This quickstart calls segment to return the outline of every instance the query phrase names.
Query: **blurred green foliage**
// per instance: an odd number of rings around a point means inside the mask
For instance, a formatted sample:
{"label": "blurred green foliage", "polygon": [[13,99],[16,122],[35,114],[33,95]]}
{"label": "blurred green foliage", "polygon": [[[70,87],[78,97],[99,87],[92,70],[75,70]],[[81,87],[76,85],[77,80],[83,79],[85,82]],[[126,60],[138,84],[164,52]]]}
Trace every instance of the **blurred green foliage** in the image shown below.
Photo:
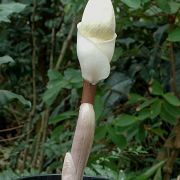
{"label": "blurred green foliage", "polygon": [[[73,32],[60,65],[57,70],[55,66],[62,52],[61,50],[71,28],[74,16],[79,22],[86,2],[82,0],[33,0],[1,0],[0,9],[0,80],[1,84],[0,91],[0,130],[6,129],[23,125],[23,127],[14,131],[0,132],[0,176],[1,180],[12,179],[24,175],[30,175],[40,173],[59,173],[62,166],[64,154],[70,149],[82,92],[82,79],[76,53],[76,28]],[[180,103],[179,99],[180,89],[180,12],[180,2],[176,0],[113,0],[116,16],[117,25],[116,30],[118,36],[115,53],[111,65],[111,74],[109,78],[98,85],[94,108],[96,113],[96,130],[93,148],[85,173],[94,176],[98,175],[120,180],[163,180],[164,172],[163,168],[167,157],[161,161],[157,161],[158,154],[163,148],[167,138],[172,135],[173,127],[177,124],[180,117]],[[33,50],[36,54],[35,61],[36,78],[36,99],[35,110],[32,115],[30,110],[25,107],[31,103],[33,108],[33,96],[32,58]],[[43,142],[43,113],[48,107],[48,122],[45,135],[45,139]],[[172,177],[176,178],[180,170],[180,160],[178,156],[173,167]],[[1,141],[18,136],[20,138],[10,141]],[[40,159],[43,150],[43,164],[39,165]],[[24,161],[25,151],[28,147],[25,163]],[[29,118],[32,123],[28,132]],[[33,158],[37,156],[37,161],[33,164]],[[36,41],[33,47],[33,37]],[[32,6],[35,1],[36,7]],[[34,24],[34,30],[31,29]]]}

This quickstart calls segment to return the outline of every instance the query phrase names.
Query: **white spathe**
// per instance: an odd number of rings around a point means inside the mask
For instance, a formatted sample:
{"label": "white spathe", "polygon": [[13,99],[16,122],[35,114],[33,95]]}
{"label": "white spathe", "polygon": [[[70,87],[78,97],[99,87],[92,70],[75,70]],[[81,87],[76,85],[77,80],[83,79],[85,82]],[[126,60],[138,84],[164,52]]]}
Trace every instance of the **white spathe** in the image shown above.
{"label": "white spathe", "polygon": [[77,180],[76,177],[76,171],[72,157],[70,153],[69,152],[67,153],[66,154],[63,165],[62,174],[62,180]]}
{"label": "white spathe", "polygon": [[83,14],[82,21],[78,24],[77,47],[77,51],[78,57],[80,64],[83,78],[93,84],[95,84],[99,81],[108,77],[110,72],[110,62],[114,53],[116,35],[115,30],[115,18],[114,11],[111,0],[89,0],[86,6],[85,10]]}

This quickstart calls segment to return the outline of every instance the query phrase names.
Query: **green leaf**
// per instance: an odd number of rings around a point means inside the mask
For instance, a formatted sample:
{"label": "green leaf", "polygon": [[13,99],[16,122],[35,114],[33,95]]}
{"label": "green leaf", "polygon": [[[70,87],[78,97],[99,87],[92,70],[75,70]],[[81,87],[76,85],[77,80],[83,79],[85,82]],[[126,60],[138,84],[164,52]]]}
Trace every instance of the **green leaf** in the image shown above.
{"label": "green leaf", "polygon": [[174,106],[170,104],[166,101],[163,102],[163,107],[171,114],[175,117],[178,118],[180,117],[180,108],[176,106]]}
{"label": "green leaf", "polygon": [[146,120],[146,119],[151,117],[151,114],[149,108],[145,108],[140,111],[138,113],[137,119],[141,121]]}
{"label": "green leaf", "polygon": [[17,100],[25,106],[29,108],[31,107],[31,102],[27,100],[22,96],[6,90],[0,90],[0,106],[3,106],[14,100]]}
{"label": "green leaf", "polygon": [[16,3],[12,2],[14,3],[0,4],[0,22],[10,22],[10,19],[8,18],[10,14],[14,13],[18,13],[22,11],[26,6],[25,4],[20,3]]}
{"label": "green leaf", "polygon": [[180,40],[180,27],[179,27],[175,29],[174,29],[170,32],[168,36],[168,40],[174,42],[179,42]]}
{"label": "green leaf", "polygon": [[141,180],[139,179],[144,180],[150,179],[150,177],[154,175],[156,172],[157,170],[158,172],[158,169],[162,167],[165,162],[166,161],[162,161],[158,163],[153,166],[146,171],[142,174],[136,178],[134,179],[137,180]]}
{"label": "green leaf", "polygon": [[151,119],[157,118],[156,117],[160,114],[161,110],[161,104],[162,106],[161,100],[157,99],[153,104],[152,103],[150,109]]}
{"label": "green leaf", "polygon": [[63,125],[59,125],[61,126],[58,126],[52,131],[51,136],[54,140],[55,139],[59,140],[60,135],[62,134],[64,130],[64,126]]}
{"label": "green leaf", "polygon": [[122,56],[123,52],[123,49],[121,47],[117,47],[119,48],[116,48],[113,56],[112,62],[116,62],[118,60],[120,60],[118,59]]}
{"label": "green leaf", "polygon": [[15,63],[15,62],[11,57],[6,55],[7,56],[0,57],[0,65],[8,63]]}
{"label": "green leaf", "polygon": [[107,128],[106,125],[102,125],[104,126],[100,126],[96,128],[95,139],[96,140],[100,140],[104,138],[107,132]]}
{"label": "green leaf", "polygon": [[167,93],[163,95],[164,99],[169,103],[172,105],[176,106],[180,106],[180,101],[176,96],[171,93]]}
{"label": "green leaf", "polygon": [[136,108],[136,111],[139,111],[147,107],[148,107],[157,100],[157,98],[153,98],[153,99],[148,100],[150,99],[148,99],[143,103]]}
{"label": "green leaf", "polygon": [[136,117],[131,115],[125,114],[123,114],[121,115],[114,120],[117,125],[118,126],[122,127],[129,126],[133,124],[138,122]]}
{"label": "green leaf", "polygon": [[146,14],[149,16],[153,16],[157,15],[163,11],[158,7],[154,5],[152,5],[149,9],[145,11],[145,15]]}
{"label": "green leaf", "polygon": [[161,167],[157,170],[157,171],[155,175],[153,180],[162,180]]}
{"label": "green leaf", "polygon": [[129,99],[127,103],[127,104],[131,104],[129,105],[134,104],[140,101],[144,100],[146,99],[138,94],[133,94],[133,93],[129,95]]}
{"label": "green leaf", "polygon": [[54,102],[60,91],[65,85],[66,82],[63,81],[63,76],[57,71],[53,70],[49,70],[48,73],[49,81],[47,87],[47,89],[43,95],[43,97],[42,97],[44,102],[49,106]]}
{"label": "green leaf", "polygon": [[169,13],[170,11],[171,10],[168,2],[170,0],[156,0],[157,2],[158,7],[164,11],[164,12]]}
{"label": "green leaf", "polygon": [[170,112],[166,109],[166,106],[165,108],[163,103],[162,106],[160,117],[165,121],[173,125],[177,123],[177,117],[176,117]]}
{"label": "green leaf", "polygon": [[108,132],[110,136],[110,138],[114,144],[116,144],[120,149],[121,147],[121,149],[125,147],[127,143],[126,139],[123,135],[119,134],[116,133],[113,128],[109,127],[108,128]]}
{"label": "green leaf", "polygon": [[172,14],[176,13],[178,11],[180,7],[180,2],[178,2],[170,1],[169,4],[171,11]]}
{"label": "green leaf", "polygon": [[60,115],[53,117],[52,116],[49,120],[49,124],[55,124],[67,119],[71,119],[72,118],[77,117],[77,112],[73,111],[69,111],[65,112],[60,114]]}
{"label": "green leaf", "polygon": [[81,88],[82,86],[82,79],[80,70],[72,69],[71,68],[67,69],[64,73],[64,81],[69,82],[67,83],[65,88],[69,89],[76,88]]}
{"label": "green leaf", "polygon": [[137,9],[141,7],[141,0],[121,0],[121,1],[131,8]]}
{"label": "green leaf", "polygon": [[152,85],[149,89],[151,93],[151,94],[156,95],[163,95],[163,89],[161,85],[158,81],[154,81]]}
{"label": "green leaf", "polygon": [[96,116],[96,120],[98,120],[103,113],[104,107],[104,102],[102,98],[102,96],[98,95],[95,97],[94,109]]}

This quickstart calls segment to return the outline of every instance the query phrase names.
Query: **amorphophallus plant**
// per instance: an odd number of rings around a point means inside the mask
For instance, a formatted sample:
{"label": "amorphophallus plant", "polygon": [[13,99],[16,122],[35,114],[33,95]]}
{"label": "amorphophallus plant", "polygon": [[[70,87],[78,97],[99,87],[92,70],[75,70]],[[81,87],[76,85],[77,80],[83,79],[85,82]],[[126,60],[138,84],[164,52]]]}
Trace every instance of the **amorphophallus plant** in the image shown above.
{"label": "amorphophallus plant", "polygon": [[110,62],[112,58],[114,52],[116,35],[115,30],[115,18],[114,11],[111,0],[89,0],[87,4],[83,14],[82,21],[77,25],[78,30],[77,37],[77,50],[78,58],[80,63],[82,74],[83,80],[84,78],[83,92],[79,115],[75,132],[72,145],[71,152],[66,154],[64,161],[62,173],[62,180],[81,180],[83,176],[84,169],[86,165],[91,149],[94,137],[95,125],[95,115],[93,107],[94,100],[96,89],[96,84],[101,80],[105,79],[109,76],[110,72]]}

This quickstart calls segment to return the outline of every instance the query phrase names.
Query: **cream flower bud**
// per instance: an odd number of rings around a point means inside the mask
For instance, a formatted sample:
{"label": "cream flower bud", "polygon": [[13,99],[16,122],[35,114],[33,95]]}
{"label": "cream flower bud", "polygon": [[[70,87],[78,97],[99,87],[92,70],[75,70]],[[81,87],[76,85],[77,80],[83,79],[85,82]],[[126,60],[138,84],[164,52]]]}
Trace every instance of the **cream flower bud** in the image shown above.
{"label": "cream flower bud", "polygon": [[93,84],[95,84],[100,80],[104,79],[108,77],[110,72],[110,62],[112,58],[114,52],[116,35],[115,32],[115,18],[114,11],[111,0],[89,0],[86,6],[85,10],[83,14],[82,21],[78,25],[77,46],[77,50],[78,58],[80,62],[82,73],[83,78]]}
{"label": "cream flower bud", "polygon": [[87,4],[83,14],[81,25],[79,28],[79,29],[84,36],[95,38],[103,40],[108,40],[113,38],[115,33],[115,17],[113,7],[111,1],[112,0],[89,0],[89,2]]}

